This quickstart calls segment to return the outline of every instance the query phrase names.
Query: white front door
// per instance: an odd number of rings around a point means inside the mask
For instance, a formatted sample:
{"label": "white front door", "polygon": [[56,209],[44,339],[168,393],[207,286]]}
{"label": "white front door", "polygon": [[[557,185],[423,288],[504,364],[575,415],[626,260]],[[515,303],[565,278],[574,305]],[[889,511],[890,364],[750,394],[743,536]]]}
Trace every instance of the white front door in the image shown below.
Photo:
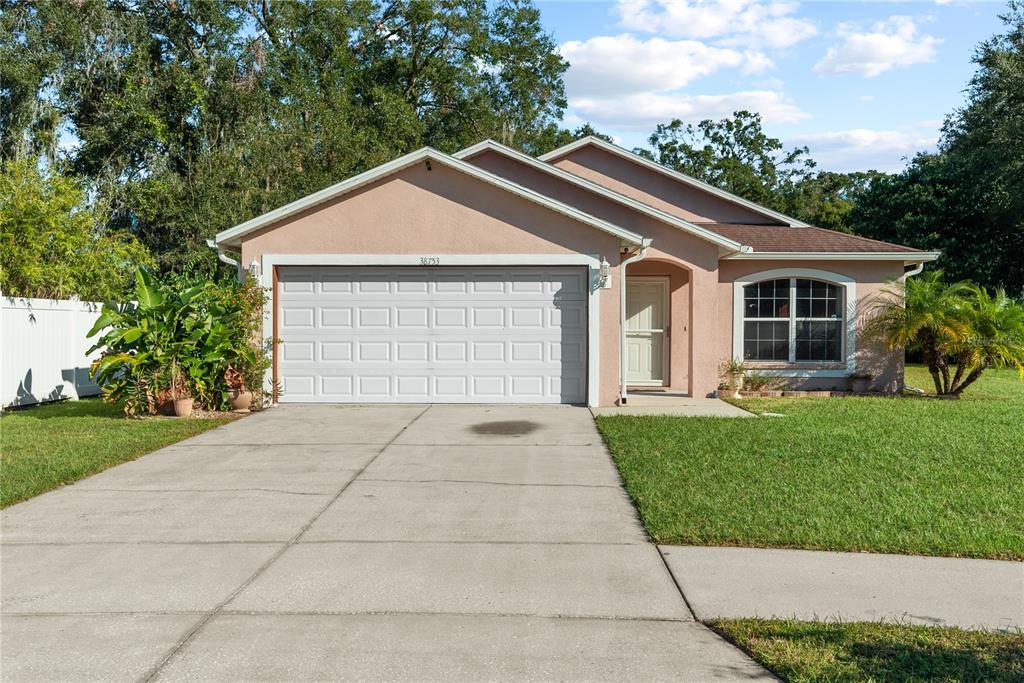
{"label": "white front door", "polygon": [[582,267],[478,267],[454,268],[348,267],[286,267],[278,269],[278,376],[283,388],[282,402],[583,403],[586,399],[588,272]]}
{"label": "white front door", "polygon": [[627,352],[627,382],[633,385],[665,385],[667,377],[668,295],[668,278],[650,277],[628,277],[627,282],[627,308],[626,330]]}

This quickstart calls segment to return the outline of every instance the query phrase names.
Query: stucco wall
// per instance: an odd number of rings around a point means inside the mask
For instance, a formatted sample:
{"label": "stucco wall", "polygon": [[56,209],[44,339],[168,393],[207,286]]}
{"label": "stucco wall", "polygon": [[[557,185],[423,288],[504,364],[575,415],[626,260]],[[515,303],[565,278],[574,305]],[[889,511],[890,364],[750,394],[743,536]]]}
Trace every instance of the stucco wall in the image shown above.
{"label": "stucco wall", "polygon": [[[249,263],[265,254],[402,254],[435,256],[461,254],[557,254],[578,253],[605,256],[613,265],[612,280],[618,282],[619,238],[436,163],[429,172],[423,163],[244,237],[242,245],[242,263]],[[600,290],[600,404],[612,405],[618,397],[619,318],[617,289]]]}
{"label": "stucco wall", "polygon": [[[894,391],[901,389],[903,380],[903,357],[901,353],[891,353],[880,342],[870,343],[860,337],[859,332],[880,292],[903,273],[902,262],[817,261],[735,261],[723,260],[719,271],[718,302],[720,313],[716,345],[725,350],[723,359],[732,353],[734,281],[743,276],[770,270],[793,268],[806,268],[832,272],[852,278],[856,281],[858,332],[855,356],[858,370],[868,371],[876,377],[872,387],[877,390]],[[847,381],[842,378],[815,378],[793,383],[802,388],[847,389]]]}
{"label": "stucco wall", "polygon": [[[670,346],[670,387],[699,396],[707,396],[717,387],[717,348],[703,341],[714,337],[717,326],[717,306],[714,295],[717,285],[718,249],[716,245],[683,230],[590,191],[561,180],[502,154],[488,151],[472,157],[468,161],[519,184],[575,206],[593,215],[634,231],[654,241],[646,259],[631,266],[631,272],[641,273],[650,268],[672,274],[672,342]],[[675,267],[646,265],[648,260],[675,264]],[[618,319],[614,327],[618,334]]]}
{"label": "stucco wall", "polygon": [[592,146],[585,146],[553,161],[556,166],[667,212],[691,221],[703,222],[750,223],[771,223],[771,219],[703,191],[687,186],[679,181],[608,152]]}

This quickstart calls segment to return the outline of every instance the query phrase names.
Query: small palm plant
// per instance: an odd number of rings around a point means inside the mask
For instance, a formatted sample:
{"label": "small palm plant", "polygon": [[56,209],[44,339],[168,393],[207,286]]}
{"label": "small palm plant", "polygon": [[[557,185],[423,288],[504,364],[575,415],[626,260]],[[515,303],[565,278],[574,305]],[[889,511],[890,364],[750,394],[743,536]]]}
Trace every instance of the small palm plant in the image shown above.
{"label": "small palm plant", "polygon": [[936,394],[957,397],[989,367],[1016,366],[1024,375],[1024,305],[1009,298],[1001,289],[992,296],[983,288],[967,282],[945,283],[940,270],[889,287],[873,308],[865,332],[867,337],[884,340],[890,350],[919,350],[935,384]]}
{"label": "small palm plant", "polygon": [[966,305],[963,309],[963,315],[970,333],[955,344],[954,360],[957,367],[948,389],[949,395],[958,396],[979,378],[986,368],[1013,367],[1024,377],[1024,302],[1018,302],[1007,296],[1004,290],[997,290],[993,296],[984,287],[972,286],[965,294]]}

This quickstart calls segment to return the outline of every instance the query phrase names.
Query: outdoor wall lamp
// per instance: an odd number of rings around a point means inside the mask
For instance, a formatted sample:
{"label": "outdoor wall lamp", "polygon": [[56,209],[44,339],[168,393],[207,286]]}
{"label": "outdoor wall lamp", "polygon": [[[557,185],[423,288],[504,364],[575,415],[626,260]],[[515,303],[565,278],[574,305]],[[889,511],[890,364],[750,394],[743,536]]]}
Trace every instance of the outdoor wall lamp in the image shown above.
{"label": "outdoor wall lamp", "polygon": [[602,256],[597,279],[599,288],[611,288],[611,275],[609,262]]}
{"label": "outdoor wall lamp", "polygon": [[260,263],[254,258],[248,266],[248,272],[250,277],[254,279],[259,279],[261,271]]}

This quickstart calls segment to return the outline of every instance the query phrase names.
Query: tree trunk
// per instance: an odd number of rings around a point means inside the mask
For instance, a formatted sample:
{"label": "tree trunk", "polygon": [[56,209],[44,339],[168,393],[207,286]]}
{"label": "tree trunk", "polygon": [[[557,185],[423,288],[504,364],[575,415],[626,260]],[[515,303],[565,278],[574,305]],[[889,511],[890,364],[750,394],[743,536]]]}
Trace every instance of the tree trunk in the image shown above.
{"label": "tree trunk", "polygon": [[950,393],[958,398],[959,398],[964,390],[978,379],[981,375],[985,368],[984,363],[974,368],[963,382],[963,383],[956,387]]}
{"label": "tree trunk", "polygon": [[944,393],[939,370],[940,358],[935,349],[934,338],[930,335],[926,335],[921,339],[922,357],[932,377],[937,396]]}

